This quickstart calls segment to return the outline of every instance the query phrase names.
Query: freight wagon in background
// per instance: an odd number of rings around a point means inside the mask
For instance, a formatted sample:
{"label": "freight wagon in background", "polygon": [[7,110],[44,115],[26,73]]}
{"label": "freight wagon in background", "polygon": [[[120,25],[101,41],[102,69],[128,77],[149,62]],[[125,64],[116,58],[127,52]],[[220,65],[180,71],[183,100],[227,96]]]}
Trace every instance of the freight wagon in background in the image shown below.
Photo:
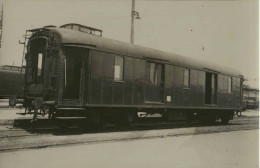
{"label": "freight wagon in background", "polygon": [[252,88],[248,85],[243,85],[243,105],[244,109],[258,109],[259,107],[259,90],[255,88]]}
{"label": "freight wagon in background", "polygon": [[17,102],[18,103],[21,98],[23,98],[24,92],[23,88],[24,84],[24,79],[25,67],[21,67],[8,65],[3,65],[5,66],[0,66],[0,99],[9,99],[9,106],[15,106]]}
{"label": "freight wagon in background", "polygon": [[97,29],[77,24],[67,24],[60,27],[46,27],[26,31],[32,33],[27,44],[25,82],[25,94],[24,105],[26,110],[34,111],[34,119],[39,111],[44,111],[49,113],[52,118],[60,119],[60,123],[64,126],[64,119],[69,118],[83,118],[82,124],[87,123],[95,124],[107,118],[112,118],[117,124],[126,124],[132,121],[136,117],[138,111],[144,111],[149,114],[158,113],[164,116],[169,120],[189,120],[198,119],[212,122],[220,118],[222,123],[226,123],[233,118],[233,112],[242,110],[242,88],[244,79],[240,72],[233,70],[228,67],[223,67],[207,62],[194,59],[153,49],[118,41],[102,37],[102,31]]}

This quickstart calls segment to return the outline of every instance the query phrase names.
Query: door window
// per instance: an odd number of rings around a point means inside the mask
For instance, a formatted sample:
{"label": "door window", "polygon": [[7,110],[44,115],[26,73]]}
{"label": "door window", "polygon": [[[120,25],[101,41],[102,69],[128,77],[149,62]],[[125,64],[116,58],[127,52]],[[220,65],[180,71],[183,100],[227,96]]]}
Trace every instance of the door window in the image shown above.
{"label": "door window", "polygon": [[42,68],[42,57],[43,59],[42,53],[38,53],[38,61],[37,72],[37,76],[41,76]]}
{"label": "door window", "polygon": [[30,50],[28,51],[27,58],[27,68],[28,66],[27,81],[25,82],[29,83],[38,84],[42,84],[43,82],[44,69],[45,61],[45,53],[46,43],[46,39],[38,39],[34,40],[29,43],[30,47]]}
{"label": "door window", "polygon": [[158,72],[159,74],[159,65],[154,63],[150,63],[150,82],[155,85],[159,84],[158,83],[158,79],[159,77]]}

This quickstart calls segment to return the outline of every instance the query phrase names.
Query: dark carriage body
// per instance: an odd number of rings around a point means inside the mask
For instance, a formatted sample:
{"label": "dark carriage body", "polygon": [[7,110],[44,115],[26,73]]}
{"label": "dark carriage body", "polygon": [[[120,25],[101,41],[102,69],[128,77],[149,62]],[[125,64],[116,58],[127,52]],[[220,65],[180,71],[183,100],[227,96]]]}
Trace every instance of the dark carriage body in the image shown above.
{"label": "dark carriage body", "polygon": [[[230,114],[237,110],[241,110],[241,98],[243,77],[239,72],[207,62],[194,59],[152,49],[117,41],[94,35],[64,28],[47,28],[35,30],[28,43],[27,63],[25,89],[25,107],[29,107],[33,106],[32,101],[39,100],[41,105],[50,105],[61,115],[65,111],[77,112],[82,111],[86,112],[91,111],[107,112],[112,110],[129,111],[146,111],[152,113],[158,112],[160,113],[181,111],[184,112],[211,112],[227,112]],[[42,64],[37,69],[37,62],[39,65],[39,56]]]}

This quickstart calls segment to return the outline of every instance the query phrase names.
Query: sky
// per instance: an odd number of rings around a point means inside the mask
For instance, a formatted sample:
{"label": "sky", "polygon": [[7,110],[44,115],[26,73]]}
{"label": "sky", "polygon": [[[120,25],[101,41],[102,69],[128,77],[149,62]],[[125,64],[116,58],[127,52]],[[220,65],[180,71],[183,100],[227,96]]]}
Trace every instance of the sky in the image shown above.
{"label": "sky", "polygon": [[[258,87],[259,73],[258,68],[259,60],[258,41],[259,33],[258,23],[259,19],[258,10],[259,7],[258,0],[163,0],[136,0],[136,9],[140,14],[141,20],[135,20],[135,44],[156,49],[212,62],[226,66],[238,70],[249,80],[248,83],[253,87]],[[59,26],[68,23],[77,23],[103,30],[103,36],[109,38],[126,42],[130,42],[131,10],[131,0],[76,0],[72,1],[68,0],[0,0],[4,5],[4,14],[2,47],[0,53],[0,65],[21,65],[23,49],[23,45],[19,44],[19,40],[23,42],[23,36],[26,30],[51,25]]]}

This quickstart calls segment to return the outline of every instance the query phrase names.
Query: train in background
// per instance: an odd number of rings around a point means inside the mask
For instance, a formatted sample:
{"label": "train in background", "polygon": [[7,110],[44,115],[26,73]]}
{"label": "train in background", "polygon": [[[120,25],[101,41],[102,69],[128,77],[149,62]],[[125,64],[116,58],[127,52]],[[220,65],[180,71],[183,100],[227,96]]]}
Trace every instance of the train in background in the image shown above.
{"label": "train in background", "polygon": [[27,44],[27,53],[25,54],[26,64],[24,83],[24,95],[23,104],[26,110],[34,114],[33,120],[36,120],[38,114],[44,113],[48,113],[51,118],[57,119],[61,127],[68,127],[69,124],[68,119],[81,119],[79,125],[84,126],[100,124],[104,119],[111,118],[117,124],[122,125],[131,123],[139,111],[144,111],[149,114],[158,113],[165,117],[168,120],[185,120],[189,121],[197,119],[208,122],[213,122],[219,118],[224,125],[230,121],[233,117],[234,113],[242,110],[242,89],[244,78],[241,73],[228,67],[221,66],[187,57],[114,40],[102,37],[102,32],[101,30],[77,24],[67,24],[60,27],[49,26],[37,29],[27,30],[31,35]]}
{"label": "train in background", "polygon": [[0,66],[0,99],[9,99],[9,106],[13,107],[18,103],[23,103],[19,100],[23,100],[24,96],[24,89],[23,91],[24,83],[24,79],[25,67],[21,67],[10,65],[3,65],[5,66]]}
{"label": "train in background", "polygon": [[258,109],[259,107],[259,89],[253,88],[248,85],[243,85],[243,105],[244,109]]}

